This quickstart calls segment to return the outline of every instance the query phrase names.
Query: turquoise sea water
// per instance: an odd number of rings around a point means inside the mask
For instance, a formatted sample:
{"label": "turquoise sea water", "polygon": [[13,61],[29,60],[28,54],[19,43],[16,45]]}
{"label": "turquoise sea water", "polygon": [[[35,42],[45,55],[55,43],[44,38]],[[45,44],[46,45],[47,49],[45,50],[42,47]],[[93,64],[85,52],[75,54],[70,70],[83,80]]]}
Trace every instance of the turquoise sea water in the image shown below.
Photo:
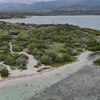
{"label": "turquoise sea water", "polygon": [[[53,84],[54,84],[61,80],[62,79],[61,75],[60,78],[58,75],[58,77],[53,74],[51,75],[50,75],[47,77],[41,78],[43,77],[40,78],[29,82],[21,83],[17,85],[8,87],[9,88],[0,89],[0,100],[27,100],[31,97],[37,94],[41,91]],[[66,76],[65,72],[64,71],[62,75],[64,79]]]}

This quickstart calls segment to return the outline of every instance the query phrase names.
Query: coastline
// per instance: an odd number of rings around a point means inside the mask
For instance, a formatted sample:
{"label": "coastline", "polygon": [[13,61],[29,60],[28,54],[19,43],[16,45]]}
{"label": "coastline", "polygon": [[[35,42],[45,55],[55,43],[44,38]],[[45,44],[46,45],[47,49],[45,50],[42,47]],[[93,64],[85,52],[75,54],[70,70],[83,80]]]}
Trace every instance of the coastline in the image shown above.
{"label": "coastline", "polygon": [[[69,69],[67,70],[72,70],[72,72],[72,73],[80,69],[80,68],[88,63],[87,58],[91,53],[92,52],[87,51],[89,52],[86,51],[84,52],[80,55],[78,57],[76,62],[69,64],[63,66],[58,68],[53,69],[49,70],[51,69],[44,71],[40,72],[35,74],[25,75],[15,77],[11,77],[0,81],[0,88],[3,88],[15,85],[21,83],[23,83],[29,81],[34,80],[38,78],[45,77],[45,76],[48,77],[48,75],[53,74],[57,75],[56,74],[58,73],[59,75],[61,71],[62,72],[64,70]],[[75,65],[76,69],[73,68]],[[70,75],[71,73],[71,72],[69,73]],[[79,66],[76,66],[77,65]]]}
{"label": "coastline", "polygon": [[92,61],[88,59],[89,55],[93,54],[93,52],[87,51],[86,51],[82,53],[78,56],[78,60],[75,62],[74,63],[65,65],[56,69],[44,72],[42,72],[38,74],[30,76],[23,77],[17,78],[16,78],[2,82],[0,82],[0,100],[29,100],[31,97],[36,96],[42,92],[46,89],[57,83],[62,81],[67,78],[71,75],[77,72],[82,69],[86,66],[90,66],[90,61]]}
{"label": "coastline", "polygon": [[[64,24],[69,23],[70,24],[79,26],[85,28],[89,28],[97,30],[100,30],[100,25],[98,21],[100,18],[99,19],[100,15],[62,15],[64,16],[60,15],[58,16],[52,15],[54,16],[31,16],[27,18],[23,18],[15,19],[16,18],[10,19],[0,19],[0,21],[14,23],[18,23],[33,24],[40,25],[49,24],[47,25],[52,24],[56,24],[54,25],[59,24]],[[84,22],[83,20],[84,18]],[[62,19],[64,20],[61,20]]]}

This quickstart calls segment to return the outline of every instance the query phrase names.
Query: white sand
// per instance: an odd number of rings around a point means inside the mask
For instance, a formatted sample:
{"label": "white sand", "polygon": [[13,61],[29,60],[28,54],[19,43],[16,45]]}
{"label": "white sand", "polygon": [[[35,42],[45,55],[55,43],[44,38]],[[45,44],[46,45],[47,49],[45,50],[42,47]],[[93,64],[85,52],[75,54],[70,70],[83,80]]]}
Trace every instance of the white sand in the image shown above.
{"label": "white sand", "polygon": [[64,72],[66,75],[66,77],[75,72],[81,69],[81,68],[89,63],[87,57],[88,59],[88,56],[92,53],[88,51],[87,51],[83,53],[79,56],[78,57],[78,61],[71,64],[68,64],[56,69],[46,71],[39,73],[31,73],[31,71],[30,70],[24,71],[26,72],[22,71],[21,73],[16,71],[13,72],[13,76],[14,74],[16,75],[12,78],[9,78],[1,81],[0,84],[0,88],[8,87],[14,85],[28,81],[34,80],[35,81],[37,79],[43,80],[42,79],[51,75],[55,75],[53,76],[58,75],[60,75]]}

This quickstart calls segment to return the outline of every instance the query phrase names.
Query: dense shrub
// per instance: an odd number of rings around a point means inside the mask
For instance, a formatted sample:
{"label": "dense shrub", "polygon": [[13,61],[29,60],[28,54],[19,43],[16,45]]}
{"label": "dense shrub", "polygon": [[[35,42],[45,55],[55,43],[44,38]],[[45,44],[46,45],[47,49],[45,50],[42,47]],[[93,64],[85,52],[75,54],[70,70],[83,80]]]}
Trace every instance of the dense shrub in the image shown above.
{"label": "dense shrub", "polygon": [[8,54],[7,56],[6,54],[6,59],[4,61],[5,64],[8,65],[15,67],[19,69],[23,70],[27,69],[26,66],[28,58],[27,56],[23,55],[14,54],[12,55],[13,54]]}
{"label": "dense shrub", "polygon": [[88,42],[88,50],[93,51],[99,51],[100,49],[100,42],[99,42],[95,40],[92,40]]}
{"label": "dense shrub", "polygon": [[1,77],[5,78],[9,76],[9,73],[7,69],[5,68],[4,68],[0,70],[0,73]]}
{"label": "dense shrub", "polygon": [[100,57],[98,60],[97,58],[94,62],[95,65],[100,66]]}

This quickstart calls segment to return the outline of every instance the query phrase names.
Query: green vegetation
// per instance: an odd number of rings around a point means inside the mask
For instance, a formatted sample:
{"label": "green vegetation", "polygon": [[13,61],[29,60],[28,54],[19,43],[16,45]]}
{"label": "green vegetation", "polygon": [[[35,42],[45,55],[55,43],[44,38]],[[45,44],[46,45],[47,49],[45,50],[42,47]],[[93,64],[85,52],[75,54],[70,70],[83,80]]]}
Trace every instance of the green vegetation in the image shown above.
{"label": "green vegetation", "polygon": [[1,69],[0,70],[0,74],[2,78],[5,78],[9,76],[9,73],[7,69],[5,68]]}
{"label": "green vegetation", "polygon": [[25,18],[25,16],[29,15],[30,17],[30,14],[28,13],[19,13],[15,12],[17,13],[11,12],[13,13],[5,12],[0,12],[0,19],[4,19],[17,18]]}
{"label": "green vegetation", "polygon": [[97,59],[93,62],[95,65],[100,66],[100,58]]}
{"label": "green vegetation", "polygon": [[41,72],[47,69],[51,69],[47,67],[43,67],[45,68],[39,68],[41,69],[37,70],[37,72]]}
{"label": "green vegetation", "polygon": [[33,66],[36,68],[39,68],[42,64],[39,62],[38,61],[37,65]]}
{"label": "green vegetation", "polygon": [[95,33],[96,36],[100,36],[100,31],[93,29],[86,28],[82,28],[83,31],[90,33],[94,35]]}
{"label": "green vegetation", "polygon": [[95,40],[90,40],[88,43],[88,50],[93,51],[99,51],[100,49],[100,42]]}
{"label": "green vegetation", "polygon": [[[81,52],[85,50],[98,51],[100,50],[100,42],[95,38],[98,36],[100,36],[100,31],[88,29],[84,28],[84,29],[77,26],[69,25],[68,24],[62,25],[61,24],[57,25],[52,25],[54,24],[48,25],[42,25],[26,24],[22,23],[20,24],[18,23],[14,24],[2,22],[0,22],[0,61],[4,61],[5,64],[12,66],[14,66],[14,68],[25,69],[26,69],[26,65],[27,61],[28,58],[24,55],[12,54],[11,53],[9,49],[9,42],[12,42],[13,50],[15,52],[25,51],[26,52],[33,55],[41,64],[48,65],[55,67],[58,67],[67,63],[70,63],[76,60],[76,56],[80,54]],[[37,65],[34,67],[38,67],[41,65]]]}
{"label": "green vegetation", "polygon": [[4,60],[4,64],[12,66],[12,69],[19,68],[17,69],[23,70],[27,69],[26,66],[28,57],[22,54],[21,55],[15,54],[11,55],[13,54],[10,54],[6,55],[6,56]]}

